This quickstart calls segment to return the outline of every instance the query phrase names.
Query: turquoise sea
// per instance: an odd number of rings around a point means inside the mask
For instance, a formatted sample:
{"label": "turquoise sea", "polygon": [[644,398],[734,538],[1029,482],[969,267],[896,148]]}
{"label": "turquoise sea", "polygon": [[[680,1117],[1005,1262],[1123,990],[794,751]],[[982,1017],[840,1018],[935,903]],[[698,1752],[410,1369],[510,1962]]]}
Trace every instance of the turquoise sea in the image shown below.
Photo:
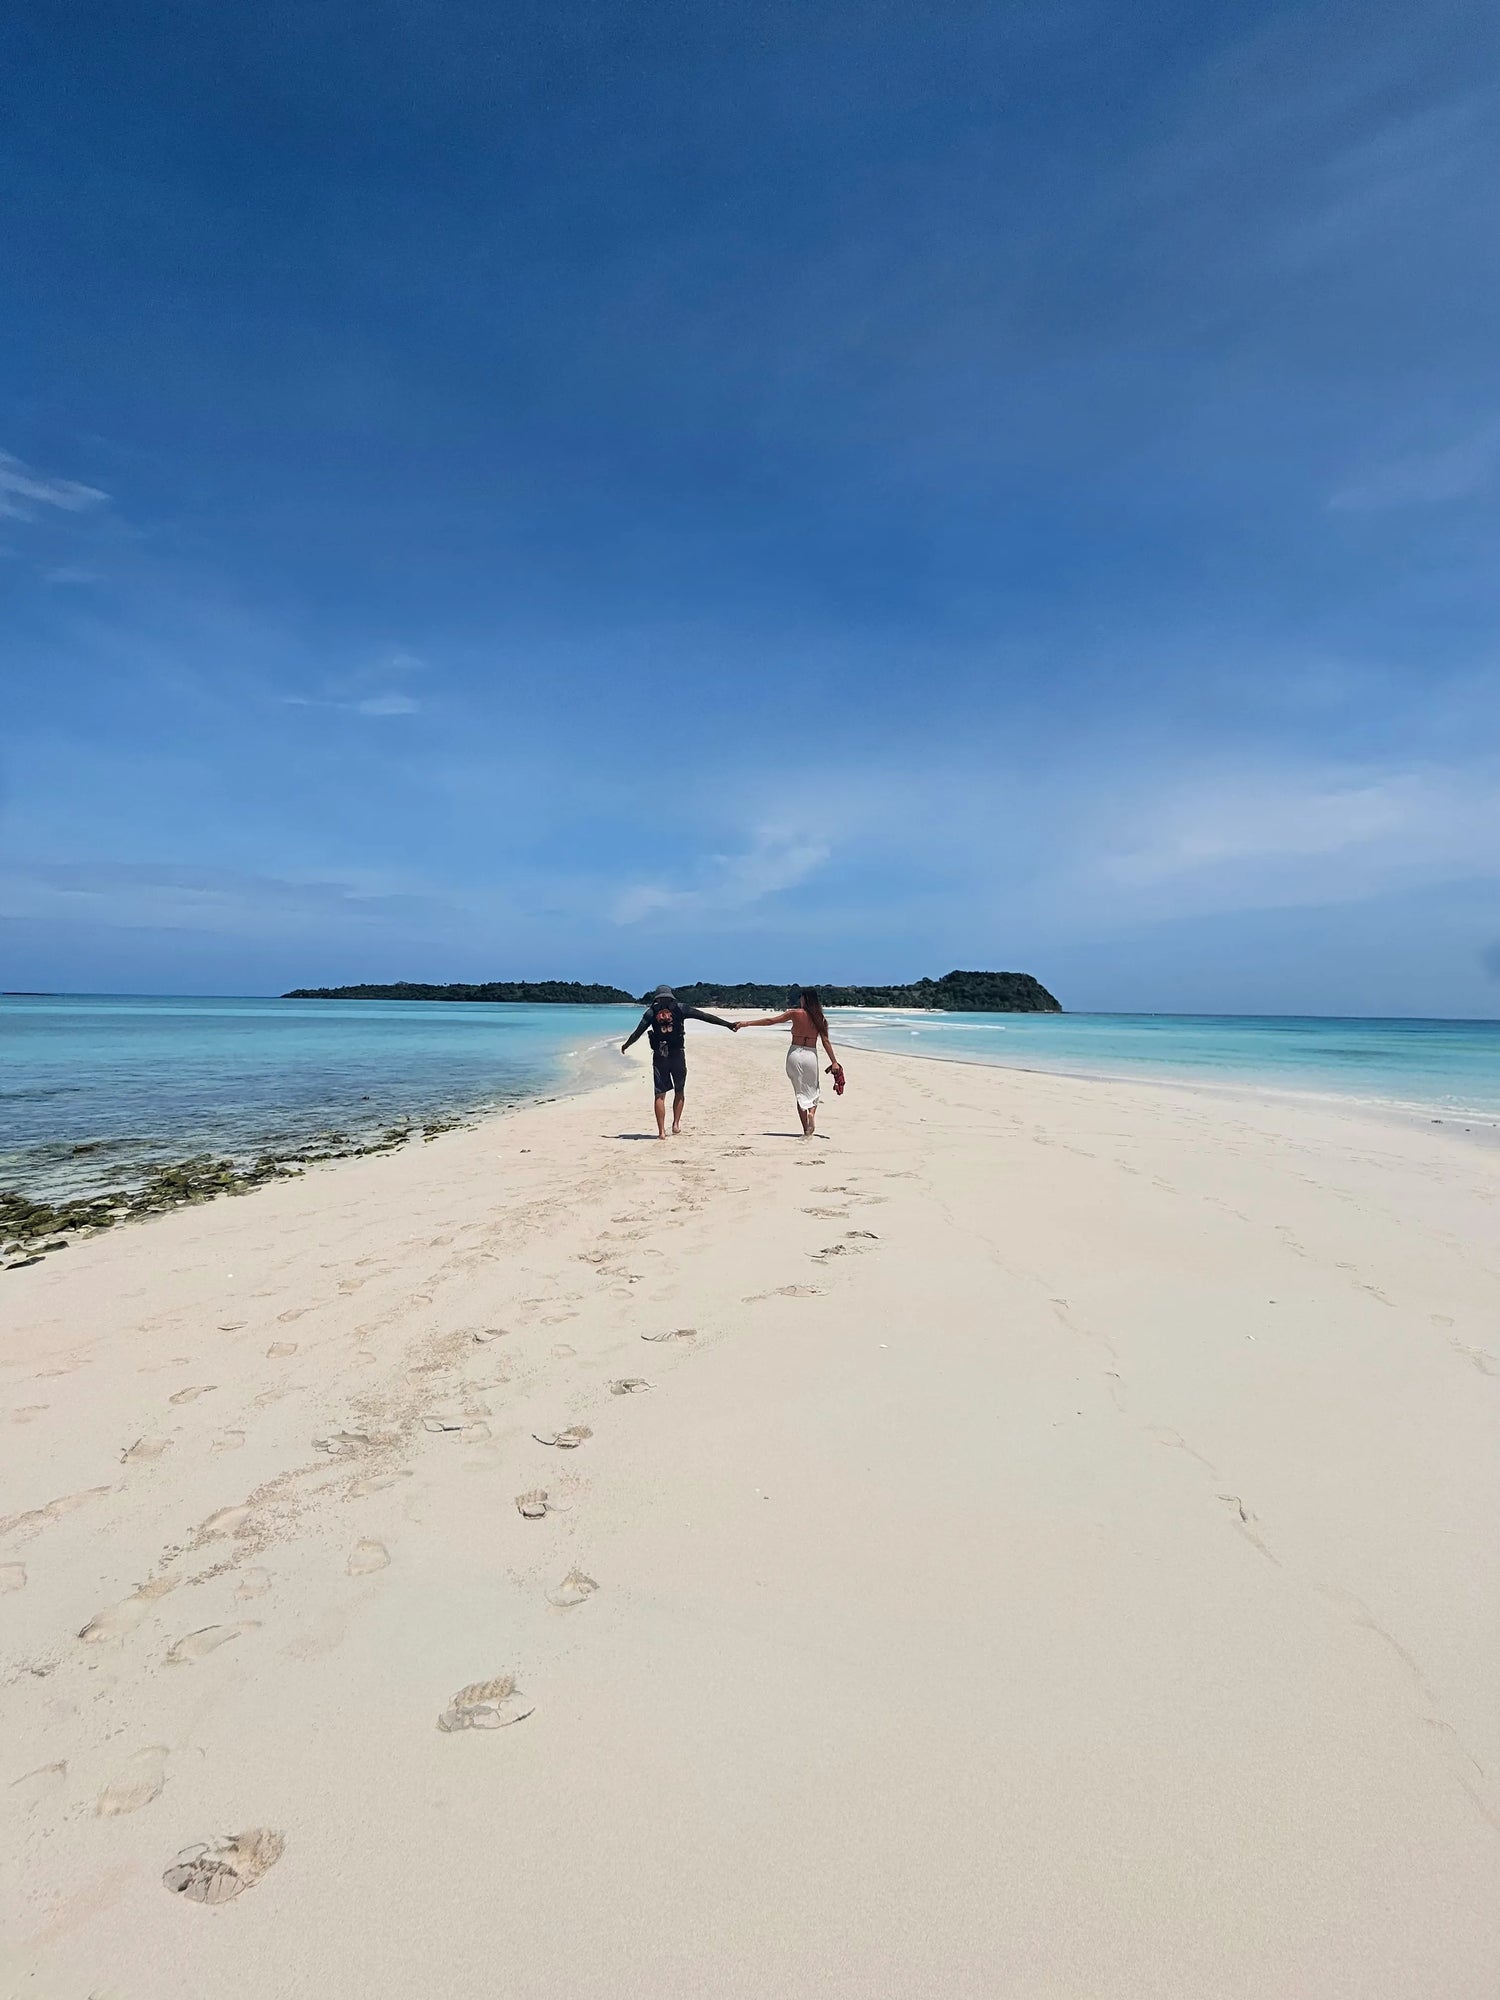
{"label": "turquoise sea", "polygon": [[1313,1017],[1104,1014],[943,1016],[839,1010],[833,1022],[835,1044],[1074,1075],[1169,1081],[1330,1095],[1468,1122],[1500,1123],[1500,1022]]}
{"label": "turquoise sea", "polygon": [[[243,1159],[294,1148],[331,1129],[358,1141],[406,1120],[475,1112],[586,1086],[591,1079],[619,1073],[615,1046],[637,1017],[635,1009],[398,1002],[21,996],[0,998],[0,1184],[34,1195],[58,1195],[129,1184],[150,1166],[204,1151]],[[832,1021],[835,1043],[940,1058],[1086,1075],[1161,1079],[1330,1094],[1395,1105],[1457,1122],[1500,1124],[1500,1022],[1096,1015],[933,1015],[840,1010]]]}
{"label": "turquoise sea", "polygon": [[639,1009],[406,1002],[357,1002],[73,996],[0,996],[0,1186],[49,1197],[131,1184],[149,1167],[204,1152],[241,1159],[293,1149],[330,1129],[358,1141],[406,1121],[471,1113],[579,1087],[596,1071],[639,1017]]}

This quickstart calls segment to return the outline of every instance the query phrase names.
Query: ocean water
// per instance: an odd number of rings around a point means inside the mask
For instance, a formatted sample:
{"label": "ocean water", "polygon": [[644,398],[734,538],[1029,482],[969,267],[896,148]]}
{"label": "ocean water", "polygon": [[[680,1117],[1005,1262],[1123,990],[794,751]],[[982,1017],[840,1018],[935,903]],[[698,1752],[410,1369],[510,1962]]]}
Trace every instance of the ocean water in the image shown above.
{"label": "ocean water", "polygon": [[1469,1123],[1500,1123],[1500,1021],[1385,1020],[1314,1017],[1126,1015],[943,1015],[837,1010],[832,1022],[834,1042],[892,1052],[1083,1076],[1164,1080],[1337,1096]]}
{"label": "ocean water", "polygon": [[[203,1152],[246,1160],[266,1151],[291,1151],[331,1129],[359,1141],[405,1121],[476,1112],[576,1088],[620,1070],[615,1047],[638,1017],[635,1009],[474,1004],[45,996],[0,998],[0,1186],[52,1197],[136,1183],[149,1167]],[[1500,1022],[1109,1015],[940,1015],[837,1010],[832,1023],[836,1045],[1088,1076],[1150,1078],[1339,1095],[1468,1123],[1500,1124]]]}
{"label": "ocean water", "polygon": [[245,1160],[266,1151],[290,1151],[330,1129],[358,1141],[402,1122],[495,1108],[573,1088],[610,1071],[608,1052],[639,1018],[638,1009],[425,1002],[361,1002],[113,997],[0,997],[0,1185],[47,1197],[134,1184],[148,1168],[202,1152]]}

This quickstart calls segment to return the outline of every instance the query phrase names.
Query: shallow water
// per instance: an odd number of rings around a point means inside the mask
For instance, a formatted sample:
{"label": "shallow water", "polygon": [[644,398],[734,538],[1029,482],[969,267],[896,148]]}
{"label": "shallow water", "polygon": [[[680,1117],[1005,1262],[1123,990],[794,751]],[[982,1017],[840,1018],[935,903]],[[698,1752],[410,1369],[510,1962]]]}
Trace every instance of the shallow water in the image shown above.
{"label": "shallow water", "polygon": [[837,1010],[832,1021],[835,1044],[1076,1075],[1184,1081],[1327,1094],[1398,1106],[1445,1118],[1500,1121],[1500,1021],[1425,1021],[1312,1017],[1129,1015],[929,1015]]}
{"label": "shallow water", "polygon": [[153,1165],[205,1151],[237,1158],[290,1150],[331,1131],[360,1140],[399,1123],[492,1109],[577,1086],[638,1017],[638,1009],[439,1003],[44,996],[0,998],[0,1184],[48,1196],[130,1183]]}

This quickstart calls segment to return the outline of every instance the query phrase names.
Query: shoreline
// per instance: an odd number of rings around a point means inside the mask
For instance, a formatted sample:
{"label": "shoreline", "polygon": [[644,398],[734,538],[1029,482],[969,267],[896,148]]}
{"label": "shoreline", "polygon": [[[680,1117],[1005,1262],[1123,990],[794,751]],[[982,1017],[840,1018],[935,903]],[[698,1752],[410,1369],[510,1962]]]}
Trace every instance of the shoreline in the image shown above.
{"label": "shoreline", "polygon": [[1404,1126],[1440,1126],[1490,1142],[1500,1140],[1500,1113],[1485,1111],[1460,1112],[1448,1109],[1439,1117],[1423,1104],[1409,1100],[1254,1083],[1242,1079],[1222,1082],[1207,1078],[1066,1069],[1016,1063],[990,1063],[968,1056],[930,1051],[914,1052],[885,1050],[850,1042],[861,1057],[873,1056],[895,1060],[933,1061],[962,1066],[981,1072],[1002,1071],[1038,1078],[1146,1089],[1174,1090],[1218,1097],[1231,1104],[1238,1101],[1280,1103],[1347,1111]]}
{"label": "shoreline", "polygon": [[[502,1104],[485,1099],[393,1125],[372,1115],[368,1137],[311,1131],[303,1142],[288,1141],[286,1150],[202,1151],[141,1168],[126,1181],[76,1193],[32,1193],[22,1181],[0,1187],[0,1243],[10,1242],[0,1275],[108,1229],[228,1195],[240,1195],[272,1181],[301,1179],[308,1169],[396,1151],[405,1145],[432,1143],[451,1132],[475,1128],[530,1107],[599,1090],[614,1082],[611,1035],[562,1054],[556,1080]],[[1410,1100],[1248,1081],[1071,1069],[1008,1061],[996,1062],[935,1050],[889,1050],[852,1041],[845,1044],[862,1058],[939,1063],[974,1071],[1204,1096],[1218,1100],[1230,1111],[1239,1103],[1321,1108],[1403,1128],[1436,1126],[1486,1145],[1500,1144],[1500,1113],[1436,1111]],[[61,1210],[84,1210],[95,1204],[114,1208],[112,1219],[97,1222],[57,1220]],[[28,1234],[15,1226],[28,1205],[41,1217]]]}
{"label": "shoreline", "polygon": [[[19,1990],[253,1998],[304,1986],[334,2000],[427,1989],[440,1936],[445,1994],[481,2000],[500,1961],[526,2000],[1059,1992],[1113,2000],[1294,1993],[1306,2000],[1487,2000],[1500,1954],[1499,1352],[1494,1337],[1496,1160],[1448,1131],[1369,1123],[1321,1105],[1212,1104],[1187,1091],[896,1058],[858,1066],[811,1143],[798,1138],[777,1035],[695,1040],[684,1138],[657,1143],[640,1044],[621,1079],[412,1146],[102,1235],[13,1278],[1,1294],[0,1960]],[[231,1905],[196,1909],[163,1886],[185,1848],[265,1828]],[[489,1727],[453,1729],[456,1694],[511,1678]]]}
{"label": "shoreline", "polygon": [[[0,1185],[0,1240],[12,1261],[0,1263],[0,1271],[14,1269],[108,1229],[228,1195],[241,1195],[270,1182],[301,1178],[308,1168],[394,1152],[407,1144],[430,1143],[452,1131],[467,1129],[523,1108],[598,1089],[612,1080],[603,1071],[602,1059],[611,1042],[603,1039],[563,1054],[557,1079],[502,1104],[487,1097],[464,1107],[440,1109],[431,1116],[410,1116],[398,1125],[372,1115],[366,1134],[310,1129],[300,1142],[288,1135],[279,1145],[261,1150],[203,1151],[137,1165],[125,1178],[111,1182],[103,1175],[71,1192],[53,1176],[38,1176],[29,1187],[22,1178]],[[84,1142],[72,1151],[87,1154],[97,1150],[97,1143]],[[67,1237],[67,1242],[43,1243],[43,1237]],[[596,1075],[588,1075],[591,1061],[599,1065]],[[25,1262],[13,1261],[18,1248]]]}

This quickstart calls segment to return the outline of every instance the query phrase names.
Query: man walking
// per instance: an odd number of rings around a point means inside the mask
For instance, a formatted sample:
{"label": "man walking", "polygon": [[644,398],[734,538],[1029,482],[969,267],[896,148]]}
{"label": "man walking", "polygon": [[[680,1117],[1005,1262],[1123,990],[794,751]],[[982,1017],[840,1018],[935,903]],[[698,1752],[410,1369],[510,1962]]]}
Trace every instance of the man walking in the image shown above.
{"label": "man walking", "polygon": [[659,1140],[666,1139],[665,1100],[669,1087],[674,1093],[672,1134],[679,1134],[685,1101],[686,1072],[685,1023],[691,1018],[734,1031],[735,1024],[679,1001],[668,984],[659,984],[640,1021],[621,1049],[625,1053],[643,1032],[649,1031],[653,1060],[656,1120]]}

